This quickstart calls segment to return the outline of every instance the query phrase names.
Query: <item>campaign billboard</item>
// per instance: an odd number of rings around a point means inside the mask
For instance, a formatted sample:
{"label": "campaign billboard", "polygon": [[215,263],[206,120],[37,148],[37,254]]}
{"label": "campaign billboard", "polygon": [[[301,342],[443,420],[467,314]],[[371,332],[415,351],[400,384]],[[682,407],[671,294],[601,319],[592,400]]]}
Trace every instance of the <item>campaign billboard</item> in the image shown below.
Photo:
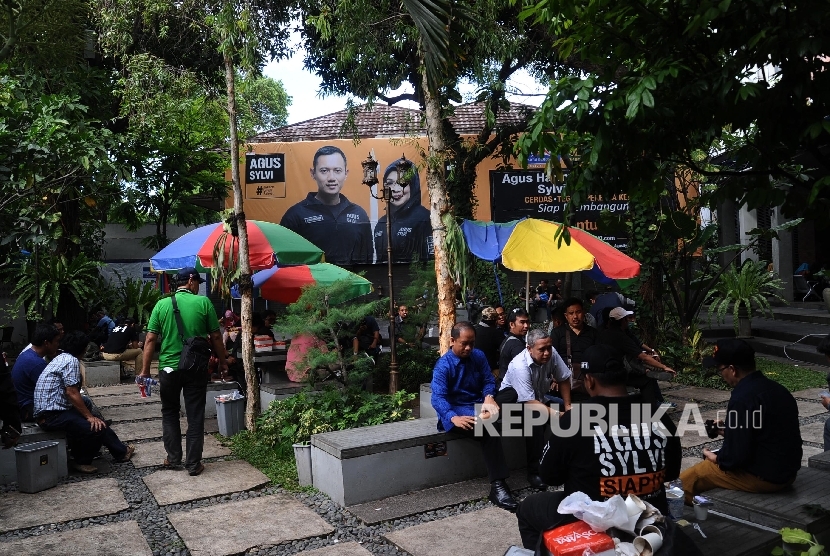
{"label": "campaign billboard", "polygon": [[[550,182],[544,170],[504,170],[493,170],[489,172],[491,196],[492,220],[496,222],[506,222],[522,218],[537,218],[561,223],[565,207],[569,199],[564,193],[565,181]],[[615,215],[621,215],[629,212],[629,203],[627,194],[621,193],[606,198],[601,195],[589,195],[575,212],[571,224],[587,231],[619,249],[624,250],[627,246],[627,238],[603,229],[600,221],[601,213],[607,211]],[[567,180],[567,169],[562,176]]]}
{"label": "campaign billboard", "polygon": [[[429,211],[429,197],[425,183],[426,173],[419,155],[421,147],[411,140],[397,145],[388,139],[366,139],[357,144],[349,140],[282,142],[251,144],[242,171],[242,187],[245,198],[245,213],[248,218],[278,223],[298,233],[322,249],[328,262],[340,265],[387,263],[387,219],[385,202],[374,197],[382,197],[382,185],[376,185],[371,190],[361,182],[363,178],[361,163],[371,150],[378,164],[378,180],[391,186],[391,245],[393,262],[407,262],[432,259],[434,253]],[[411,164],[407,173],[408,185],[402,188],[398,182],[396,164],[403,155]],[[232,194],[227,201],[227,206],[232,206]]]}

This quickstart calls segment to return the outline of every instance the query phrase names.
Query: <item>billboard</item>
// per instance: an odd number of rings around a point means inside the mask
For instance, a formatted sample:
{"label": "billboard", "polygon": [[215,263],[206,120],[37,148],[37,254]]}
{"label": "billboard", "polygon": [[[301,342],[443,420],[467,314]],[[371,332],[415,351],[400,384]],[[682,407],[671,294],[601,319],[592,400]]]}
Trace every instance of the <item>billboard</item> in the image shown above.
{"label": "billboard", "polygon": [[[489,171],[491,195],[492,220],[496,222],[506,222],[526,217],[561,222],[565,207],[569,199],[563,193],[565,182],[551,183],[544,170],[529,170],[493,170]],[[627,238],[611,233],[603,233],[600,217],[602,211],[608,211],[616,216],[629,212],[629,203],[627,194],[620,193],[607,199],[600,195],[589,195],[585,202],[575,211],[572,225],[587,231],[619,249],[625,250],[627,246]],[[567,169],[563,175],[567,177]]]}
{"label": "billboard", "polygon": [[[382,187],[374,186],[371,191],[364,185],[361,164],[371,149],[379,164],[378,179],[389,183],[392,191],[391,208],[392,215],[391,242],[393,262],[410,262],[415,259],[426,260],[433,257],[432,230],[429,218],[429,199],[423,166],[410,166],[408,186],[402,188],[397,182],[396,164],[402,155],[416,164],[420,161],[420,146],[413,140],[367,139],[356,145],[350,140],[312,141],[252,144],[245,158],[242,187],[245,197],[245,213],[248,218],[278,223],[298,233],[322,249],[328,262],[341,265],[387,262],[387,219],[385,201],[374,198],[372,193],[382,198]],[[227,206],[232,206],[232,194],[227,201]]]}

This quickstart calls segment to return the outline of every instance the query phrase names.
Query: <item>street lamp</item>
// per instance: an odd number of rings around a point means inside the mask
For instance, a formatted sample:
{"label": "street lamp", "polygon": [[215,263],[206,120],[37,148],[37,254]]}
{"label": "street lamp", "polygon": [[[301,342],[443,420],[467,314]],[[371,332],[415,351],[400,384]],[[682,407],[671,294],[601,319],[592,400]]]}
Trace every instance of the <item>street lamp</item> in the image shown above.
{"label": "street lamp", "polygon": [[[387,217],[386,226],[389,307],[390,337],[390,372],[389,393],[397,392],[399,385],[399,377],[396,353],[395,330],[395,318],[392,255],[392,218],[391,207],[392,191],[391,186],[385,183],[381,184],[381,195],[377,195],[371,188],[379,183],[378,176],[378,163],[370,152],[366,160],[361,162],[364,178],[362,183],[370,188],[370,194],[375,198],[385,200]],[[409,185],[409,179],[407,175],[411,168],[411,164],[403,155],[396,165],[397,175],[397,184],[404,188]]]}

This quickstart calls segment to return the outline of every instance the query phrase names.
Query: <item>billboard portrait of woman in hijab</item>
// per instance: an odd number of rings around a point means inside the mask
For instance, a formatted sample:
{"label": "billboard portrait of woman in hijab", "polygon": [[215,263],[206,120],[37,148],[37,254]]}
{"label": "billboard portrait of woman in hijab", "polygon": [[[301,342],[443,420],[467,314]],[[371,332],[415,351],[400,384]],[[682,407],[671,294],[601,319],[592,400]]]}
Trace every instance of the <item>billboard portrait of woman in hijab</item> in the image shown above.
{"label": "billboard portrait of woman in hijab", "polygon": [[[398,184],[397,160],[386,168],[383,177],[383,183],[391,188],[392,195],[390,206],[392,217],[391,235],[392,233],[392,262],[409,263],[416,259],[422,261],[432,258],[434,252],[429,210],[421,204],[420,178],[417,167],[407,160],[408,168],[405,177],[409,179],[409,183],[405,188]],[[388,215],[384,215],[378,221],[375,228],[374,237],[375,250],[378,264],[387,262],[387,237],[386,224]]]}

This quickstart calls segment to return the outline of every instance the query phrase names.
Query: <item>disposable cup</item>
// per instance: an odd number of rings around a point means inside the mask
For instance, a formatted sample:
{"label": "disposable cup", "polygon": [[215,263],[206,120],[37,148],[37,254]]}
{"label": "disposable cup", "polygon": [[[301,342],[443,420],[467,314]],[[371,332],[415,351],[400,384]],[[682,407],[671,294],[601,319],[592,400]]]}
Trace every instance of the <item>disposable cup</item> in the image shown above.
{"label": "disposable cup", "polygon": [[634,539],[633,544],[638,553],[642,554],[647,549],[651,550],[651,554],[656,553],[662,546],[663,542],[662,535],[651,532],[643,536],[639,536]]}
{"label": "disposable cup", "polygon": [[646,534],[653,533],[658,535],[662,538],[663,535],[661,530],[657,526],[653,525],[647,525],[642,527],[639,533],[639,536],[645,536]]}
{"label": "disposable cup", "polygon": [[669,511],[670,514],[673,519],[676,520],[682,519],[683,515],[684,507],[684,497],[674,497],[669,493],[667,493],[666,498]]}
{"label": "disposable cup", "polygon": [[697,505],[697,503],[694,507],[694,511],[695,517],[697,521],[704,521],[708,518],[709,508],[705,506]]}

